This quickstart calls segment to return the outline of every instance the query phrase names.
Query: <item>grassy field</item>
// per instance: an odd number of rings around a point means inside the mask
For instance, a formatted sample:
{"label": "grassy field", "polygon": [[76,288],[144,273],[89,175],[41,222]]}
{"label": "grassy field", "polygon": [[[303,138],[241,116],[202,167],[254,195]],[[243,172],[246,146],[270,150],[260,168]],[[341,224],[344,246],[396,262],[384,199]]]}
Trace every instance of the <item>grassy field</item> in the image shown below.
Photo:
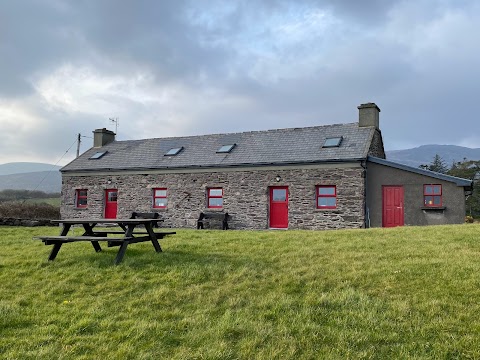
{"label": "grassy field", "polygon": [[26,200],[26,203],[45,203],[53,206],[57,206],[59,207],[61,203],[61,199],[57,197],[53,198],[49,198],[37,199],[30,199]]}
{"label": "grassy field", "polygon": [[180,230],[177,235],[162,240],[163,253],[157,254],[149,243],[135,244],[129,248],[122,264],[113,266],[116,249],[105,249],[103,253],[95,253],[91,245],[78,243],[65,245],[54,262],[47,261],[50,248],[30,238],[40,234],[57,234],[58,228],[0,228],[0,359],[329,359],[476,359],[480,358],[480,224],[469,225],[313,232],[303,231],[204,231]]}

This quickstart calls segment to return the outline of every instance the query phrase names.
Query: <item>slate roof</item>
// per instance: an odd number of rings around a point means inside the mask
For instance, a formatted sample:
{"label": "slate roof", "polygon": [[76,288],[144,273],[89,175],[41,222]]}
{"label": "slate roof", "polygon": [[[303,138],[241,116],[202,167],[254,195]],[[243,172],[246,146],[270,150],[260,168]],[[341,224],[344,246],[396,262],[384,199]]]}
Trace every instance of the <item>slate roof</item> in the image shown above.
{"label": "slate roof", "polygon": [[[367,158],[369,148],[375,131],[374,127],[359,127],[357,123],[350,123],[310,127],[282,129],[236,133],[204,135],[183,137],[158,138],[139,140],[115,141],[100,148],[91,148],[60,170],[63,172],[78,171],[161,169],[271,165],[311,163],[335,161],[349,161]],[[344,137],[339,147],[323,148],[325,138]],[[230,153],[217,153],[219,147],[231,144],[237,144]],[[185,147],[177,156],[164,156],[171,148]],[[98,151],[108,151],[105,155],[96,160],[88,159]]]}
{"label": "slate roof", "polygon": [[444,174],[439,173],[419,168],[417,168],[402,164],[394,162],[379,158],[368,156],[367,161],[382,165],[422,175],[449,182],[455,183],[457,186],[472,189],[473,185],[473,181]]}

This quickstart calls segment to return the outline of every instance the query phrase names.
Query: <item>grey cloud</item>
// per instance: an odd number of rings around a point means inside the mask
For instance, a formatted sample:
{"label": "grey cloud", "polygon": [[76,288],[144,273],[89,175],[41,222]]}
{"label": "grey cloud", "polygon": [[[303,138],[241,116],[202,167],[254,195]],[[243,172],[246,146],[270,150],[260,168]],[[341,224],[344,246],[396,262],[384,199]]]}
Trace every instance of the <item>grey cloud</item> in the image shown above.
{"label": "grey cloud", "polygon": [[80,51],[68,36],[68,20],[63,17],[61,11],[42,2],[12,1],[0,2],[0,79],[0,95],[16,95],[23,94],[33,91],[28,78],[34,73],[59,63],[69,58],[81,55]]}
{"label": "grey cloud", "polygon": [[0,24],[1,28],[0,49],[0,95],[17,95],[31,92],[30,78],[33,74],[44,71],[63,63],[74,63],[92,64],[106,72],[123,68],[144,67],[154,71],[160,81],[196,76],[207,68],[216,69],[213,64],[225,57],[226,52],[220,49],[211,49],[207,51],[198,45],[192,33],[194,29],[184,21],[184,4],[179,1],[102,1],[72,2],[60,8],[54,6],[49,2],[19,2],[0,2]]}
{"label": "grey cloud", "polygon": [[[32,78],[53,72],[62,64],[86,65],[105,75],[131,74],[143,70],[153,74],[158,87],[178,84],[201,97],[214,88],[220,98],[204,111],[193,109],[187,115],[194,117],[189,129],[186,124],[182,129],[191,133],[227,132],[356,121],[357,107],[361,102],[374,101],[382,108],[381,124],[386,146],[391,148],[403,141],[418,145],[430,142],[457,143],[479,129],[475,117],[480,80],[477,66],[480,56],[475,36],[479,31],[474,20],[470,33],[460,31],[455,36],[459,41],[448,45],[448,53],[439,53],[434,43],[431,51],[415,46],[423,37],[421,31],[405,41],[383,36],[385,31],[395,31],[400,39],[402,34],[452,12],[469,15],[478,11],[474,1],[392,1],[370,0],[365,1],[329,0],[231,2],[190,0],[174,1],[92,1],[59,2],[47,1],[0,1],[0,99],[8,97],[20,100],[35,93],[30,82]],[[39,103],[34,111],[52,125],[24,140],[30,146],[43,150],[44,154],[54,158],[66,145],[57,143],[66,134],[90,134],[94,128],[108,126],[107,117],[101,118],[86,114],[66,114],[43,108]],[[302,7],[306,9],[327,9],[344,23],[348,33],[340,34],[343,28],[332,27],[329,42],[321,32],[287,45],[274,43],[276,28],[266,21]],[[152,109],[132,101],[129,105],[129,114],[110,114],[121,118],[120,136],[130,136],[140,117],[148,127],[147,119],[168,124],[158,113],[149,113]],[[261,60],[266,74],[252,74],[252,70]],[[256,43],[267,48],[267,57],[254,51]],[[408,21],[389,27],[399,14]],[[310,59],[308,72],[302,68],[305,58]],[[274,66],[278,64],[284,67],[277,74]],[[113,97],[107,101],[129,101]],[[185,97],[185,108],[192,106]],[[176,125],[169,119],[168,127]]]}
{"label": "grey cloud", "polygon": [[400,1],[370,0],[364,0],[360,1],[350,0],[327,0],[323,1],[314,1],[318,6],[327,8],[340,17],[349,19],[361,24],[370,26],[385,22],[388,11],[396,5]]}
{"label": "grey cloud", "polygon": [[[226,75],[238,55],[230,45],[232,41],[238,41],[237,34],[247,31],[255,25],[254,20],[260,21],[269,16],[284,13],[293,4],[287,1],[272,2],[266,1],[232,3],[233,10],[222,19],[217,19],[221,27],[211,29],[190,23],[187,15],[192,6],[201,9],[212,2],[201,3],[193,1],[120,1],[107,0],[101,1],[70,2],[60,6],[52,1],[28,1],[0,2],[1,41],[0,46],[0,94],[14,96],[32,91],[30,81],[32,75],[52,68],[62,63],[92,63],[103,71],[120,71],[125,67],[144,67],[153,71],[160,81],[169,81],[187,78],[191,81],[204,74],[219,78]],[[342,14],[347,10],[353,13],[358,9],[370,14],[386,7],[378,4],[361,6],[335,1],[298,1],[295,5],[335,7]],[[224,46],[205,47],[198,43],[199,38],[206,40],[224,39]],[[225,6],[222,1],[213,6]]]}

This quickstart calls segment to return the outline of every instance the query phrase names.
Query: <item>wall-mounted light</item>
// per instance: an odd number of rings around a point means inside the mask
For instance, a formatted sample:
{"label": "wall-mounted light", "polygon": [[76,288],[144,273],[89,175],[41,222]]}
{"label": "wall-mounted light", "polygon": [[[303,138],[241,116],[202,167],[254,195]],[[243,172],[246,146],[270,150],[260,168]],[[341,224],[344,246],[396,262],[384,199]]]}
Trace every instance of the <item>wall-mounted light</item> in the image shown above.
{"label": "wall-mounted light", "polygon": [[276,182],[280,182],[281,178],[278,174],[275,179]]}
{"label": "wall-mounted light", "polygon": [[112,180],[110,179],[109,180],[108,178],[107,183],[109,186],[112,182]]}

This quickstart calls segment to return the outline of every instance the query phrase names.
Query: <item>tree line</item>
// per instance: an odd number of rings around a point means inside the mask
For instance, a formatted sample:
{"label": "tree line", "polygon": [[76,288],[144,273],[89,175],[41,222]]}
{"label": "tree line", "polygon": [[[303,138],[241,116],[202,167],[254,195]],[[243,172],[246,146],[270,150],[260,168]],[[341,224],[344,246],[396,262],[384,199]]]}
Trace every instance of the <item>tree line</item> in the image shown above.
{"label": "tree line", "polygon": [[480,160],[469,160],[465,158],[461,161],[454,161],[449,168],[444,161],[437,153],[430,164],[420,165],[420,168],[470,180],[474,182],[473,193],[467,197],[466,204],[467,214],[473,216],[480,216]]}
{"label": "tree line", "polygon": [[44,199],[51,198],[60,197],[60,193],[47,193],[42,191],[32,190],[17,190],[8,189],[0,191],[0,202],[15,201],[19,201],[31,199]]}

